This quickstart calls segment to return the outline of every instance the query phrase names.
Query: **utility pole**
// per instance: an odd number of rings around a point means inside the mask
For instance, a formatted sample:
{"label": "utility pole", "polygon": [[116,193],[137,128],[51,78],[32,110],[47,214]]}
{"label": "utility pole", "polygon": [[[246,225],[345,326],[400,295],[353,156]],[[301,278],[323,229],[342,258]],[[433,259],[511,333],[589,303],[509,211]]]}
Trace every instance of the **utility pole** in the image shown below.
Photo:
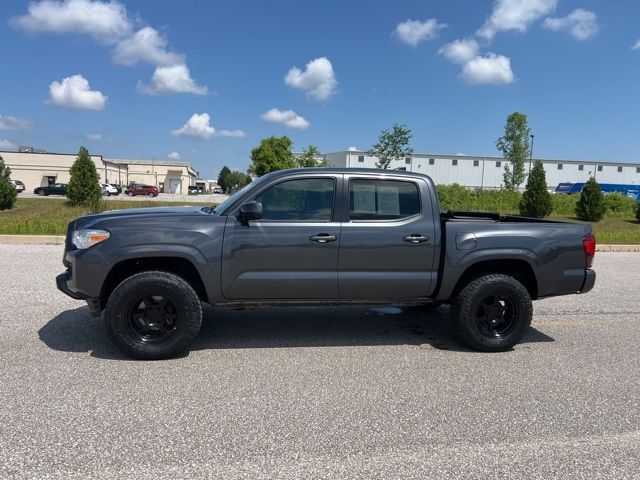
{"label": "utility pole", "polygon": [[533,147],[534,143],[534,139],[535,135],[533,134],[530,135],[531,139],[530,154],[529,170],[529,174],[530,174],[532,165]]}

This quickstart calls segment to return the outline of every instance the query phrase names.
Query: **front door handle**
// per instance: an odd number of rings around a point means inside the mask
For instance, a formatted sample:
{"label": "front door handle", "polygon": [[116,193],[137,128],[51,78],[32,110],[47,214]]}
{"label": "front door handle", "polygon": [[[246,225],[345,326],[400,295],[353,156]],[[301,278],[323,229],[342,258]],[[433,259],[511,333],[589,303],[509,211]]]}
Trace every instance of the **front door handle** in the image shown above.
{"label": "front door handle", "polygon": [[403,237],[403,240],[410,243],[415,243],[413,244],[428,242],[429,238],[430,237],[419,234],[413,234]]}
{"label": "front door handle", "polygon": [[318,233],[320,234],[313,235],[309,237],[309,240],[319,243],[325,243],[332,242],[337,240],[337,236],[335,235],[324,233]]}

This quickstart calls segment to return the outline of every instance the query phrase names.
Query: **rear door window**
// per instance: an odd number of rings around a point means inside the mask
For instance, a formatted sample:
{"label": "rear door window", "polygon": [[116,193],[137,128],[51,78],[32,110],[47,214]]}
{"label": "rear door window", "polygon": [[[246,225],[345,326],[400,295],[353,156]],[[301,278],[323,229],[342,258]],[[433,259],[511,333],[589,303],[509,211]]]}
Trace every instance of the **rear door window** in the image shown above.
{"label": "rear door window", "polygon": [[365,179],[351,179],[349,192],[350,206],[349,218],[353,221],[377,221],[400,220],[420,213],[420,197],[417,184],[410,181]]}

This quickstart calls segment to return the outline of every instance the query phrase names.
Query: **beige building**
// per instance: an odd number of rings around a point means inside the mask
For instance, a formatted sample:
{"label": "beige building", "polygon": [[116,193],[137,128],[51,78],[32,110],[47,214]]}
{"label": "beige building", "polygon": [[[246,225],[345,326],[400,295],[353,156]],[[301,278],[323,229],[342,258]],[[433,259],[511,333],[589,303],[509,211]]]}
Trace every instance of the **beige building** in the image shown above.
{"label": "beige building", "polygon": [[[140,183],[158,186],[159,192],[188,194],[188,185],[195,185],[197,174],[188,162],[112,159],[106,159],[99,155],[92,155],[101,183],[108,183],[126,186],[132,183]],[[64,154],[45,152],[28,152],[0,151],[5,163],[11,170],[11,179],[24,181],[26,191],[31,192],[37,187],[55,183],[68,183],[70,178],[69,170],[76,158],[76,154]]]}
{"label": "beige building", "polygon": [[157,186],[161,193],[188,194],[188,187],[196,184],[197,173],[189,163],[166,160],[154,160],[104,159],[106,163],[126,166],[127,170],[127,184],[132,183],[139,183]]}

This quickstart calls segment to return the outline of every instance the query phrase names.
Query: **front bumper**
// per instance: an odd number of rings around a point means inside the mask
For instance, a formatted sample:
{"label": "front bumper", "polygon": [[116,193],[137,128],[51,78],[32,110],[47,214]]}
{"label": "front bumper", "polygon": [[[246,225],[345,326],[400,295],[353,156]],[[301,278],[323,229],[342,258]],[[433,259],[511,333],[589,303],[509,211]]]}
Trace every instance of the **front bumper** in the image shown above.
{"label": "front bumper", "polygon": [[100,317],[101,313],[101,305],[99,297],[90,297],[80,293],[72,291],[68,285],[70,278],[69,273],[65,272],[56,276],[56,285],[59,290],[75,300],[85,300],[93,317]]}
{"label": "front bumper", "polygon": [[56,277],[56,285],[59,290],[64,293],[68,296],[74,299],[79,300],[83,300],[87,298],[87,297],[79,293],[71,291],[67,284],[70,279],[69,273],[65,272],[60,274]]}

